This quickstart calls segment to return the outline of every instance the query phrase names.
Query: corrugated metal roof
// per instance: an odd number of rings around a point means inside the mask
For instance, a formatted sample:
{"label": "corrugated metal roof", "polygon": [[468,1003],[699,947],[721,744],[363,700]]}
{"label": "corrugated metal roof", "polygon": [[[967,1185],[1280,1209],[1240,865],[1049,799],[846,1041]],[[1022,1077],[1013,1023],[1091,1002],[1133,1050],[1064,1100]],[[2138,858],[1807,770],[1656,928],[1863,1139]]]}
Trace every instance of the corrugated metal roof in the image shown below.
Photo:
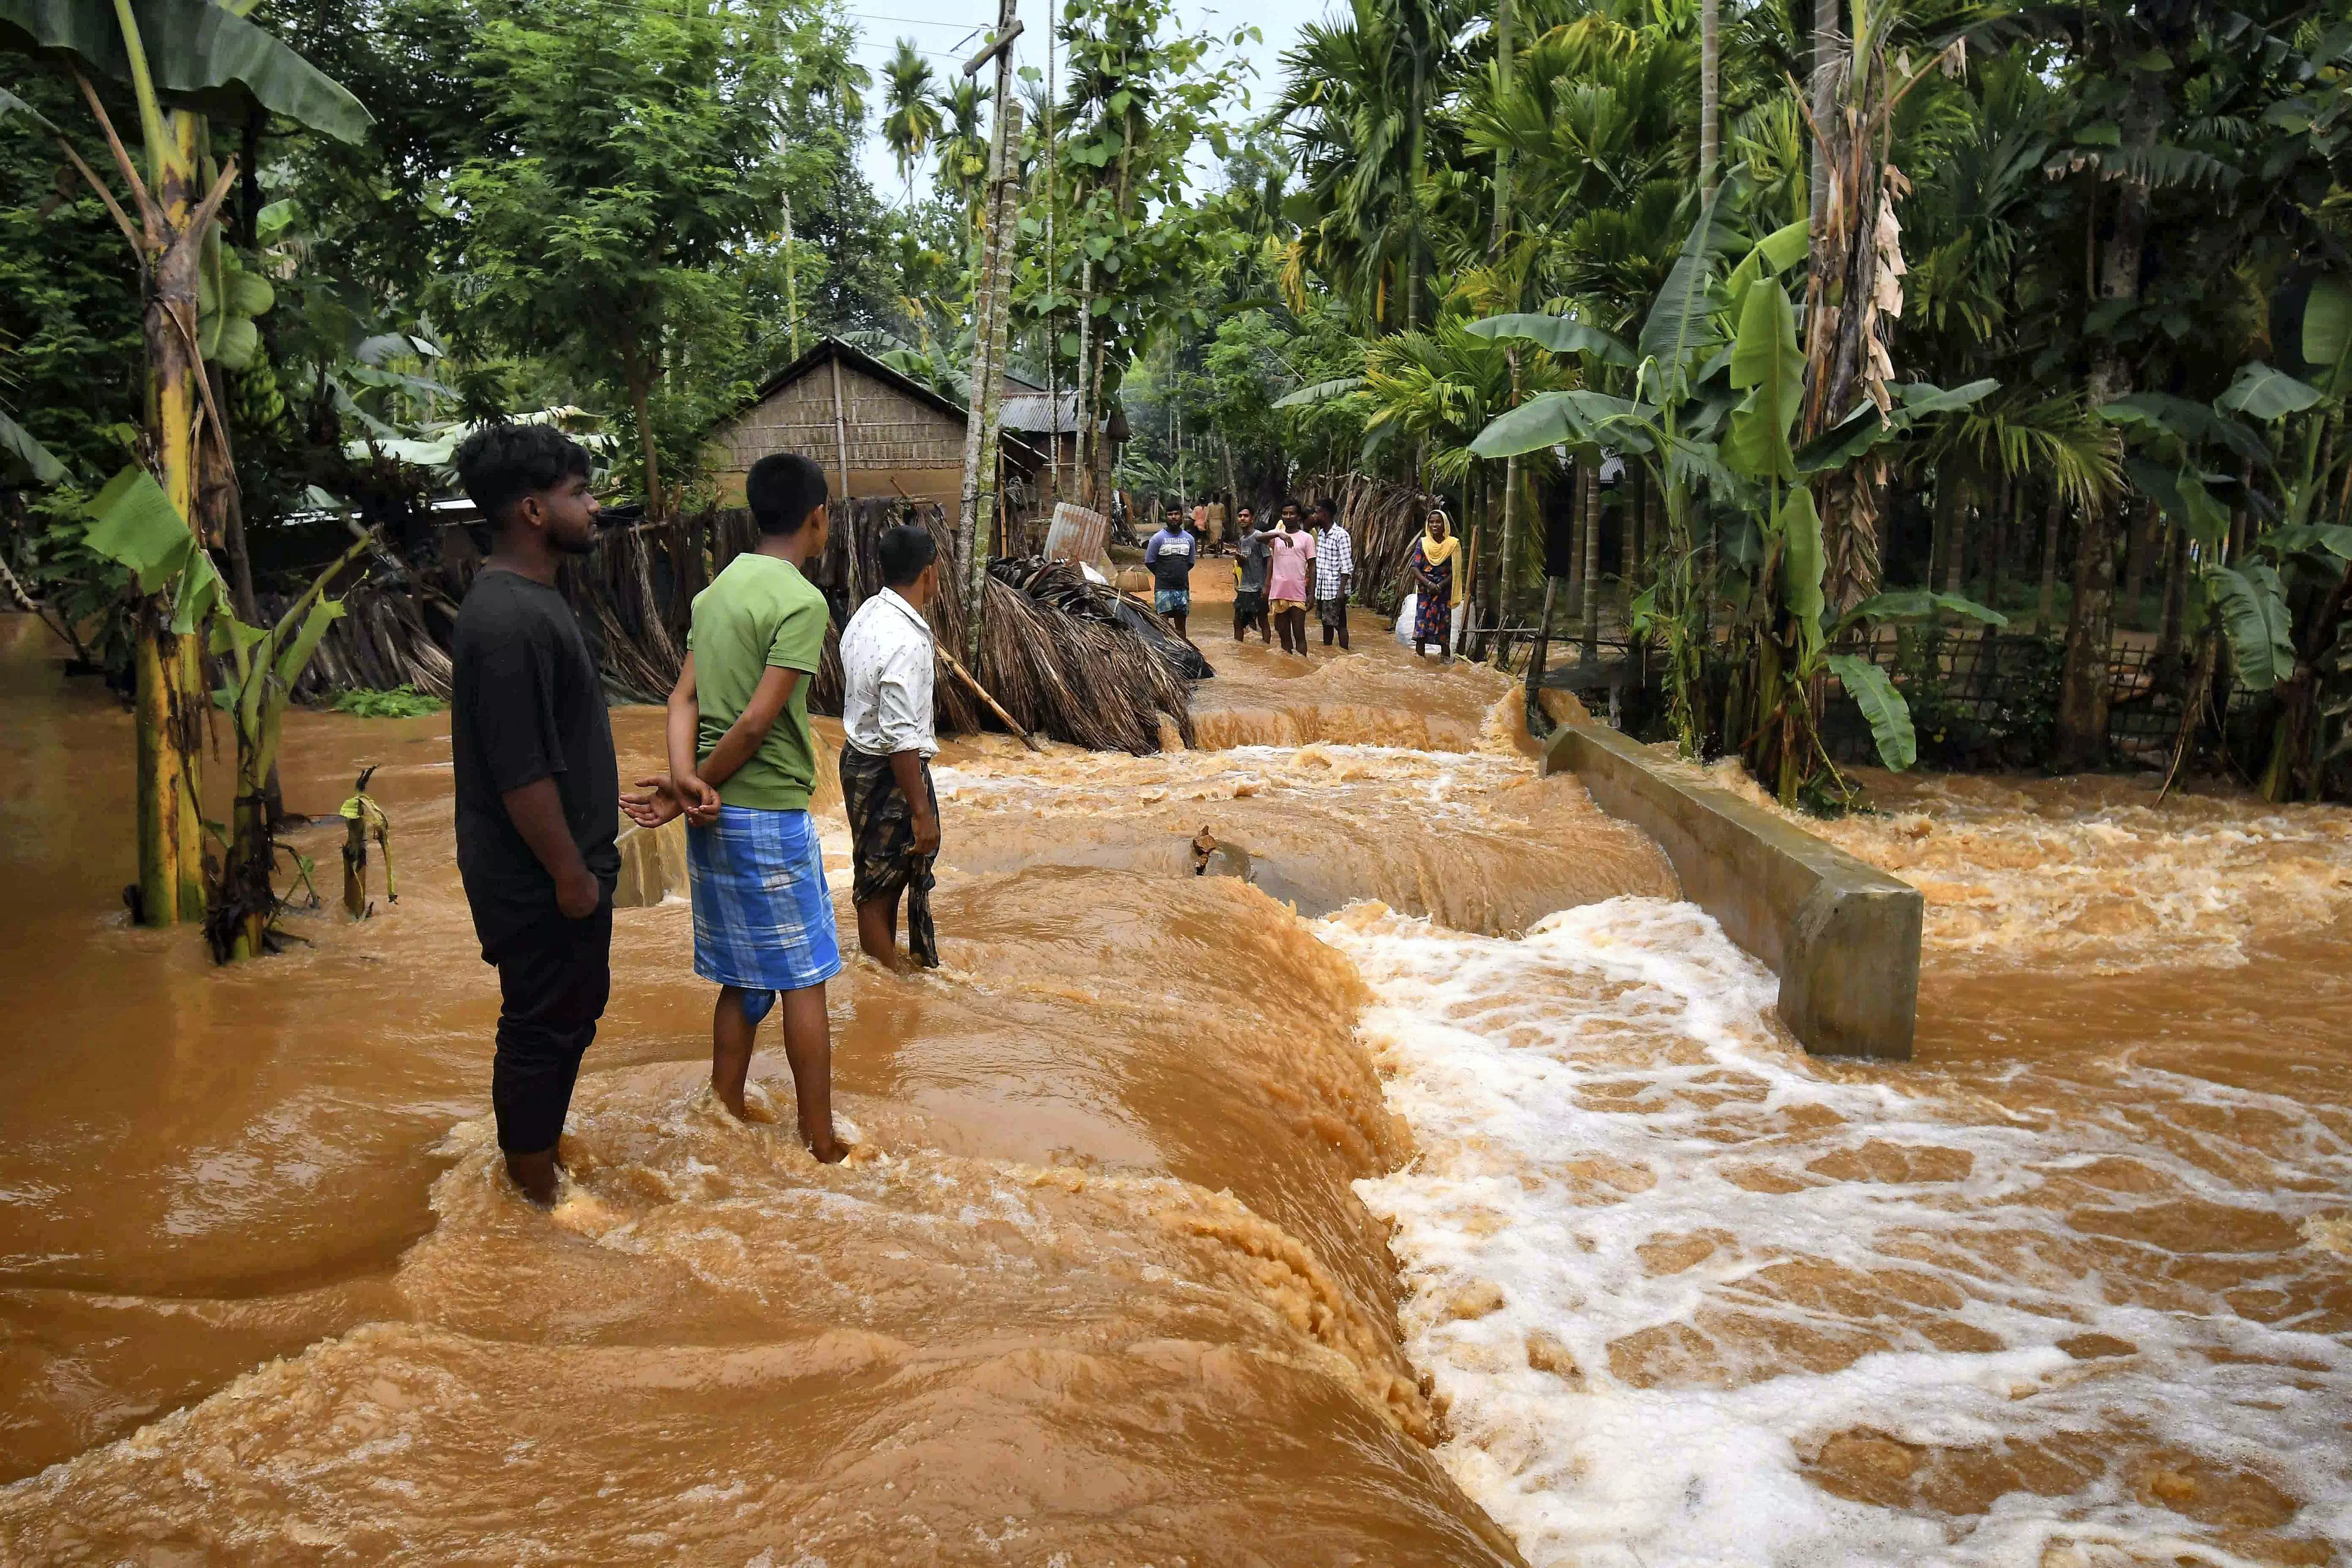
{"label": "corrugated metal roof", "polygon": [[1010,378],[1001,406],[1003,423],[1009,428],[1034,434],[1073,434],[1078,429],[1077,397],[1076,391],[1051,397],[1043,392],[1021,393],[1014,391]]}

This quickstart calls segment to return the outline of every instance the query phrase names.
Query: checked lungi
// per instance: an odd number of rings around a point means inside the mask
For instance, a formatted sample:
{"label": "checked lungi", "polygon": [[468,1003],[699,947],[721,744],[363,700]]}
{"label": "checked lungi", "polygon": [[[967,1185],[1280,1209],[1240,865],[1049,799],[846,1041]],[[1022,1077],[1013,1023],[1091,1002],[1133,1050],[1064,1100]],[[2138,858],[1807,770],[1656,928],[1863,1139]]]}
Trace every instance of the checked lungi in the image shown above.
{"label": "checked lungi", "polygon": [[[935,884],[932,855],[916,852],[911,803],[900,789],[889,756],[868,753],[851,744],[840,752],[840,778],[853,841],[855,876],[852,899],[857,904],[905,894],[909,953],[927,968],[940,966],[929,895]],[[927,760],[920,765],[922,783],[935,820],[939,810]]]}
{"label": "checked lungi", "polygon": [[743,1012],[756,1025],[774,1003],[776,992],[806,988],[834,977],[842,966],[818,837],[808,812],[725,805],[714,824],[687,830],[697,976],[743,990]]}

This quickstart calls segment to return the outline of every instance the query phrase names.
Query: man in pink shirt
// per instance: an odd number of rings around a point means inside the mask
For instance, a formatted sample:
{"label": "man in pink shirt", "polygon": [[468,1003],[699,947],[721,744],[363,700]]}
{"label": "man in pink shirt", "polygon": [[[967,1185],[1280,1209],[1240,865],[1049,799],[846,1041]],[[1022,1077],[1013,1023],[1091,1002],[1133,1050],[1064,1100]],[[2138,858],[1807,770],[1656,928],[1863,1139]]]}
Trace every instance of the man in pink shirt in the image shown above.
{"label": "man in pink shirt", "polygon": [[1315,553],[1315,539],[1302,528],[1297,502],[1285,501],[1281,514],[1281,530],[1271,539],[1268,594],[1270,612],[1285,650],[1306,657],[1308,648],[1305,632],[1307,570]]}

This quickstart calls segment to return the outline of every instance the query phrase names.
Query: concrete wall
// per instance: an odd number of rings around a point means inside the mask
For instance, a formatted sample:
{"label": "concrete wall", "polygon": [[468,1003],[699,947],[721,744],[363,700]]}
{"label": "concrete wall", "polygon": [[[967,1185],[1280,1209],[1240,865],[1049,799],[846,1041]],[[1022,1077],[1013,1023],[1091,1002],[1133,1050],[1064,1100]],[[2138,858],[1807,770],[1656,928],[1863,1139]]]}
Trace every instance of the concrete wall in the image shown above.
{"label": "concrete wall", "polygon": [[1780,974],[1780,1016],[1809,1052],[1909,1060],[1915,1032],[1923,903],[1918,891],[1725,789],[1683,781],[1659,768],[1645,748],[1608,727],[1588,721],[1563,724],[1548,744],[1544,771],[1575,773],[1602,809],[1645,830],[1664,847],[1687,898],[1709,912],[1735,941]]}

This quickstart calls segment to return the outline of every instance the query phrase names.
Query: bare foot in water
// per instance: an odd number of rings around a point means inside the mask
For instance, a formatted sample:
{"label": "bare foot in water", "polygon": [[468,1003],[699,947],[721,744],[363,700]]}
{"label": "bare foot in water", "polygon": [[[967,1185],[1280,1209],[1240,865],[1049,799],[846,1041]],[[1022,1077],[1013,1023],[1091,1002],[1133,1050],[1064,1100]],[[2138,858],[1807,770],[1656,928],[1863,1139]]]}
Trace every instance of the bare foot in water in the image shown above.
{"label": "bare foot in water", "polygon": [[505,1151],[505,1166],[511,1181],[525,1198],[542,1210],[551,1209],[557,1200],[561,1168],[556,1160],[556,1149],[551,1146],[548,1149],[528,1153]]}
{"label": "bare foot in water", "polygon": [[820,1144],[812,1141],[809,1145],[810,1153],[821,1163],[829,1165],[842,1163],[848,1155],[854,1146],[835,1137]]}

